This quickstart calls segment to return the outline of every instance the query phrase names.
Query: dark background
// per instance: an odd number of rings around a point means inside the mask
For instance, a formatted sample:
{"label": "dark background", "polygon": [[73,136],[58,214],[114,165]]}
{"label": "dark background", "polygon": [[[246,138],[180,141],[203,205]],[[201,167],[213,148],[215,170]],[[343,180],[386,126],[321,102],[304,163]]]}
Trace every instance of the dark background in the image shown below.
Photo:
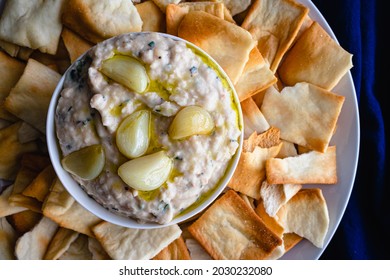
{"label": "dark background", "polygon": [[387,240],[390,236],[390,190],[388,166],[389,162],[389,152],[386,148],[386,140],[389,136],[386,127],[390,109],[385,106],[385,96],[390,94],[389,85],[390,77],[385,77],[390,72],[384,68],[389,67],[387,54],[384,49],[390,50],[384,39],[390,34],[388,28],[390,24],[390,13],[385,7],[385,0],[312,0],[330,25],[341,45],[349,52],[353,54],[353,62],[354,66],[351,71],[354,80],[359,108],[361,134],[359,159],[357,173],[351,197],[345,213],[338,229],[320,259],[340,259],[367,260],[390,259],[390,244]]}

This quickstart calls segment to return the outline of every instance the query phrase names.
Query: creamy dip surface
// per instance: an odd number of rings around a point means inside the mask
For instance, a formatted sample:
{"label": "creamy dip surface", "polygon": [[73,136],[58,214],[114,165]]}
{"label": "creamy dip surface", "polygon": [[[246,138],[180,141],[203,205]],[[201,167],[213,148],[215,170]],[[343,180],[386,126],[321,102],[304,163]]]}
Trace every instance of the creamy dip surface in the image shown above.
{"label": "creamy dip surface", "polygon": [[[68,71],[56,110],[56,130],[63,157],[84,147],[100,144],[104,147],[105,165],[99,176],[92,180],[86,180],[73,176],[83,189],[100,204],[110,211],[143,222],[167,223],[201,198],[218,185],[239,145],[241,130],[238,123],[237,105],[233,100],[233,93],[229,90],[226,82],[206,58],[184,42],[175,40],[156,33],[134,33],[112,38],[97,45],[78,61]],[[115,143],[116,131],[122,120],[133,112],[146,108],[152,112],[152,136],[147,155],[164,149],[173,162],[173,169],[167,181],[160,187],[152,191],[137,191],[126,184],[117,174],[118,167],[129,159],[120,153]],[[132,56],[145,66],[149,79],[149,85],[145,92],[137,93],[109,79],[99,71],[103,61],[118,54]],[[209,135],[194,135],[182,140],[173,140],[168,134],[168,128],[176,114],[183,108],[192,105],[200,106],[209,112],[214,121],[215,127]]]}

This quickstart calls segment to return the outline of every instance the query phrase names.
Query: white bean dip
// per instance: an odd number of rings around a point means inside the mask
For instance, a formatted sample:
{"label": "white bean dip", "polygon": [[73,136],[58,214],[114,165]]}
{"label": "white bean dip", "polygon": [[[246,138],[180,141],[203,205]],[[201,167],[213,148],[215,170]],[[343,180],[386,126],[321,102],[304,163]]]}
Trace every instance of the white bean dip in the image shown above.
{"label": "white bean dip", "polygon": [[[106,163],[103,170],[98,177],[92,180],[86,180],[73,176],[82,188],[94,199],[110,211],[143,222],[167,223],[217,186],[239,146],[238,142],[241,135],[241,129],[238,123],[238,111],[231,92],[221,78],[207,60],[198,54],[184,42],[175,40],[157,33],[136,33],[127,34],[104,41],[93,48],[69,69],[56,110],[56,130],[63,157],[82,148],[100,143],[104,149]],[[115,132],[123,119],[135,111],[147,108],[153,113],[153,139],[149,152],[164,150],[173,161],[174,166],[171,177],[158,189],[148,192],[137,191],[125,184],[117,174],[118,166],[129,160],[119,152],[115,144]],[[144,93],[138,94],[121,85],[110,80],[99,71],[102,62],[116,54],[132,56],[144,64],[151,82],[148,89]],[[178,110],[191,105],[199,106],[210,112],[216,127],[210,135],[195,135],[183,140],[172,140],[167,133],[169,126]]]}

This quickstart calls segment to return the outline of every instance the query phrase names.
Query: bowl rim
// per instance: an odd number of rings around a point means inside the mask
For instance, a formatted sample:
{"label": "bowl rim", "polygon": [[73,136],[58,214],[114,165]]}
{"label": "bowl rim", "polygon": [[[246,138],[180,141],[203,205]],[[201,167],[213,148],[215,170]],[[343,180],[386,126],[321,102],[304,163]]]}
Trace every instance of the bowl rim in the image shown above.
{"label": "bowl rim", "polygon": [[62,153],[58,141],[55,125],[55,112],[58,100],[62,91],[65,79],[69,71],[75,63],[84,57],[95,45],[80,56],[71,64],[62,76],[55,89],[51,98],[48,110],[46,122],[46,138],[49,156],[57,177],[64,187],[75,200],[84,208],[102,220],[127,228],[142,229],[160,228],[185,222],[192,218],[212,204],[225,189],[233,174],[238,164],[242,149],[244,136],[244,130],[243,115],[238,95],[232,82],[226,73],[218,63],[207,53],[199,47],[192,43],[184,39],[169,34],[157,32],[130,32],[110,38],[104,41],[114,40],[119,37],[134,34],[158,34],[164,37],[184,42],[207,57],[214,65],[221,76],[227,81],[233,97],[233,102],[236,104],[238,116],[238,124],[241,130],[238,143],[239,143],[237,150],[231,159],[225,173],[216,186],[210,192],[206,198],[192,209],[183,214],[179,214],[173,218],[170,222],[163,224],[149,222],[141,223],[130,217],[121,216],[110,211],[93,199],[86,193],[66,170],[64,170],[61,164]]}

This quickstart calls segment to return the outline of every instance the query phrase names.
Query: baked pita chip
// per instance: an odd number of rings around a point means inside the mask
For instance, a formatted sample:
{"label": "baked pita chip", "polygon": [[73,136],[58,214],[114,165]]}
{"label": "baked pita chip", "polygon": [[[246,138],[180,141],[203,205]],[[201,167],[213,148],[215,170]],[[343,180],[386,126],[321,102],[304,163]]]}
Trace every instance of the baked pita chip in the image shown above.
{"label": "baked pita chip", "polygon": [[69,29],[67,28],[63,28],[61,35],[63,41],[68,53],[70,58],[70,62],[72,63],[83,54],[93,46],[93,45]]}
{"label": "baked pita chip", "polygon": [[0,218],[5,217],[6,217],[15,213],[21,212],[27,209],[28,208],[17,206],[10,205],[9,198],[12,194],[13,189],[13,185],[10,186],[6,187],[5,190],[2,191],[0,195]]}
{"label": "baked pita chip", "polygon": [[250,6],[252,1],[250,0],[224,0],[222,1],[230,12],[232,16],[234,16],[244,11]]}
{"label": "baked pita chip", "polygon": [[246,139],[247,138],[255,132],[260,133],[264,132],[270,128],[269,124],[262,113],[259,108],[253,100],[252,98],[248,98],[246,99],[240,103],[243,115],[244,129],[244,138]]}
{"label": "baked pita chip", "polygon": [[42,64],[33,59],[29,59],[23,74],[8,96],[5,100],[4,105],[7,110],[13,114],[36,128],[43,133],[45,133],[47,112],[52,95],[61,77],[59,74]]}
{"label": "baked pita chip", "polygon": [[179,236],[179,238],[175,240],[162,250],[154,257],[153,256],[153,260],[191,260],[188,249],[183,238]]}
{"label": "baked pita chip", "polygon": [[142,259],[147,260],[152,258],[158,254],[161,250],[167,246],[181,235],[181,230],[178,225],[173,225],[165,227],[152,229],[138,229],[126,228],[103,221],[97,225],[93,227],[93,232],[100,243],[111,258],[118,260],[140,260]]}
{"label": "baked pita chip", "polygon": [[249,31],[258,43],[258,48],[262,55],[270,63],[270,69],[275,73],[284,55],[290,47],[298,33],[299,30],[309,10],[307,7],[292,0],[255,0],[250,8],[246,17],[241,26]]}
{"label": "baked pita chip", "polygon": [[292,87],[286,87],[279,93],[275,88],[271,87],[266,91],[261,110],[270,125],[280,128],[281,133],[281,138],[299,145],[321,152],[325,152],[333,135],[334,130],[345,99],[345,97],[333,93],[308,83],[299,83]]}
{"label": "baked pita chip", "polygon": [[272,232],[268,228],[257,215],[240,197],[235,191],[229,190],[224,195],[211,205],[209,209],[196,221],[189,227],[189,231],[214,259],[264,259],[268,257],[277,246],[281,245],[282,241],[279,237]]}
{"label": "baked pita chip", "polygon": [[94,236],[91,230],[92,227],[102,221],[101,219],[91,213],[81,206],[66,190],[58,179],[55,179],[51,190],[42,206],[42,210],[44,215],[50,218],[57,223],[62,227],[70,229],[93,237]]}
{"label": "baked pita chip", "polygon": [[16,178],[13,184],[12,193],[13,194],[20,194],[36,177],[39,173],[39,171],[37,171],[33,170],[26,166],[22,164],[16,176]]}
{"label": "baked pita chip", "polygon": [[239,97],[240,101],[242,101],[255,94],[266,89],[273,84],[277,82],[277,79],[274,74],[269,68],[269,66],[264,59],[261,54],[257,47],[254,47],[250,53],[249,59],[244,68],[243,72],[235,86],[235,88]]}
{"label": "baked pita chip", "polygon": [[117,35],[130,32],[138,32],[142,30],[142,20],[132,1],[122,0],[105,0],[101,1],[89,0],[70,0],[64,3],[64,10],[62,14],[62,23],[68,28],[77,33],[83,38],[91,42],[96,43]]}
{"label": "baked pita chip", "polygon": [[81,234],[80,234],[75,241],[71,243],[69,247],[58,259],[61,260],[90,260],[92,259],[92,255],[88,247],[88,236]]}
{"label": "baked pita chip", "polygon": [[109,260],[111,259],[109,255],[106,252],[100,243],[97,239],[92,237],[88,237],[88,248],[92,255],[92,259],[95,260]]}
{"label": "baked pita chip", "polygon": [[79,233],[69,229],[63,228],[60,227],[57,231],[50,243],[44,256],[45,261],[46,260],[55,260],[57,259],[65,253],[69,248],[72,243],[76,240],[79,235]]}
{"label": "baked pita chip", "polygon": [[266,163],[266,172],[267,182],[270,184],[337,184],[337,177],[336,146],[329,146],[326,152],[322,153],[313,151],[293,157],[283,158],[285,159],[273,158],[268,159]]}
{"label": "baked pita chip", "polygon": [[293,248],[296,245],[303,239],[302,237],[294,233],[285,233],[283,236],[283,240],[284,244],[285,252],[287,252]]}
{"label": "baked pita chip", "polygon": [[162,12],[157,5],[155,5],[153,1],[149,0],[144,2],[143,2],[135,6],[141,18],[143,23],[142,27],[142,31],[163,32],[167,31],[166,30],[166,24],[165,20],[166,20],[165,16]]}
{"label": "baked pita chip", "polygon": [[53,183],[54,179],[56,178],[56,174],[52,165],[48,165],[43,171],[39,173],[37,177],[23,190],[22,194],[26,196],[32,197],[37,199],[38,201],[43,202],[47,195],[50,191],[50,188]]}
{"label": "baked pita chip", "polygon": [[191,11],[203,11],[210,14],[215,16],[221,19],[224,19],[224,6],[222,3],[214,2],[195,2],[191,3],[189,2],[185,2],[177,5],[173,4],[169,4],[166,9],[166,19],[167,33],[177,36],[178,34],[178,28],[182,20],[185,16],[187,14]]}
{"label": "baked pita chip", "polygon": [[229,9],[224,5],[224,20],[225,20],[232,23],[237,24],[232,15]]}
{"label": "baked pita chip", "polygon": [[257,206],[255,210],[256,213],[262,220],[267,227],[280,238],[282,238],[283,237],[284,229],[282,225],[273,217],[269,216],[266,210],[262,201],[257,205]]}
{"label": "baked pita chip", "polygon": [[18,139],[18,131],[21,126],[22,122],[18,122],[0,130],[0,179],[11,180],[15,179],[18,170],[20,166],[20,159],[24,153],[33,152],[38,149],[36,142],[20,143]]}
{"label": "baked pita chip", "polygon": [[18,60],[22,60],[27,61],[29,57],[34,50],[26,47],[22,47],[12,43],[1,40],[0,41],[0,49],[2,49],[11,56],[20,59]]}
{"label": "baked pita chip", "polygon": [[15,258],[14,253],[15,243],[17,239],[17,234],[4,216],[3,218],[0,218],[0,260],[14,260]]}
{"label": "baked pita chip", "polygon": [[42,218],[42,214],[29,210],[24,210],[26,211],[19,212],[11,215],[7,217],[7,218],[9,222],[18,234],[19,236],[27,232],[32,230],[35,226],[41,219]]}
{"label": "baked pita chip", "polygon": [[275,217],[280,208],[303,187],[298,184],[269,184],[265,181],[261,184],[260,195],[262,199],[262,203],[266,213],[271,217]]}
{"label": "baked pita chip", "polygon": [[170,4],[177,4],[181,2],[181,0],[152,0],[160,9],[165,15],[167,7]]}
{"label": "baked pita chip", "polygon": [[279,129],[274,127],[270,127],[269,129],[262,133],[258,134],[255,132],[250,135],[249,138],[244,140],[243,144],[243,148],[242,148],[244,152],[253,152],[256,146],[260,147],[261,148],[271,148],[271,147],[279,145],[281,143],[280,136],[280,131]]}
{"label": "baked pita chip", "polygon": [[0,101],[3,101],[8,95],[11,90],[15,85],[21,76],[25,67],[25,64],[16,59],[11,57],[2,51],[0,51]]}
{"label": "baked pita chip", "polygon": [[[266,212],[264,208],[263,202],[260,202],[257,206],[255,210],[256,214],[260,217],[266,226],[280,238],[283,240],[283,236],[284,228],[273,218],[269,216]],[[284,255],[285,251],[284,242],[282,242],[282,244],[276,247],[272,252],[267,258],[267,260],[274,260],[278,259],[282,256]]]}
{"label": "baked pita chip", "polygon": [[322,248],[324,244],[325,237],[328,231],[329,223],[329,217],[327,205],[321,190],[322,189],[305,189],[300,191],[287,202],[279,211],[277,215],[280,222],[284,228],[286,233],[295,233],[307,239],[317,247]]}
{"label": "baked pita chip", "polygon": [[20,49],[20,46],[17,45],[9,42],[3,41],[5,40],[0,40],[0,49],[4,50],[8,55],[12,57],[16,57],[17,56]]}
{"label": "baked pita chip", "polygon": [[26,233],[22,236],[16,241],[15,252],[17,259],[22,260],[41,260],[44,256],[50,242],[54,236],[58,228],[57,224],[46,217],[42,217],[38,224],[30,231]]}
{"label": "baked pita chip", "polygon": [[278,70],[281,79],[286,86],[291,86],[299,82],[308,82],[328,90],[331,90],[352,67],[352,55],[345,50],[334,40],[330,37],[324,29],[320,26],[318,22],[314,22],[309,29],[305,31],[292,48],[286,55],[284,60]]}
{"label": "baked pita chip", "polygon": [[191,2],[196,2],[194,3],[201,2],[207,2],[220,3],[224,4],[224,5],[231,16],[234,16],[244,11],[250,6],[251,2],[251,0],[191,0]]}
{"label": "baked pita chip", "polygon": [[294,156],[298,155],[297,149],[296,149],[295,145],[291,142],[285,140],[281,140],[283,144],[279,153],[276,157],[278,158],[282,158]]}
{"label": "baked pita chip", "polygon": [[209,255],[199,243],[198,241],[192,238],[187,238],[185,241],[185,242],[190,254],[190,258],[193,260],[212,260],[211,256]]}
{"label": "baked pita chip", "polygon": [[9,94],[11,90],[15,85],[21,76],[25,67],[25,64],[16,59],[11,57],[2,51],[0,49],[0,118],[11,121],[15,121],[17,119],[5,109],[3,104],[5,99]]}
{"label": "baked pita chip", "polygon": [[60,73],[60,74],[64,74],[71,64],[69,54],[61,37],[59,42],[56,54],[52,55],[53,54],[47,54],[36,50],[30,55],[29,59],[33,59],[50,68],[54,71]]}
{"label": "baked pita chip", "polygon": [[55,1],[47,1],[33,0],[27,1],[16,0],[12,1],[7,1],[0,19],[0,39],[22,46],[34,49],[38,49],[42,52],[52,54],[56,53],[62,27],[60,16],[62,10],[63,0]]}
{"label": "baked pita chip", "polygon": [[41,202],[34,198],[22,195],[23,194],[13,194],[9,196],[8,201],[11,206],[16,207],[22,207],[38,213],[42,213],[42,202]]}
{"label": "baked pita chip", "polygon": [[248,61],[251,50],[255,47],[256,43],[249,32],[242,28],[234,24],[218,18],[205,12],[199,11],[188,12],[181,22],[178,32],[179,37],[188,40],[201,48],[213,57],[221,66],[234,84],[236,84],[244,69],[245,65]]}
{"label": "baked pita chip", "polygon": [[260,199],[260,189],[262,181],[266,178],[266,172],[265,168],[267,160],[274,157],[278,154],[282,144],[278,145],[270,148],[261,148],[257,145],[252,152],[242,152],[240,157],[239,162],[233,175],[231,179],[228,184],[229,187],[235,190],[255,199]]}
{"label": "baked pita chip", "polygon": [[24,121],[18,131],[18,139],[20,143],[27,143],[29,142],[38,140],[41,136],[42,135],[40,131],[39,131],[29,124],[25,122]]}

